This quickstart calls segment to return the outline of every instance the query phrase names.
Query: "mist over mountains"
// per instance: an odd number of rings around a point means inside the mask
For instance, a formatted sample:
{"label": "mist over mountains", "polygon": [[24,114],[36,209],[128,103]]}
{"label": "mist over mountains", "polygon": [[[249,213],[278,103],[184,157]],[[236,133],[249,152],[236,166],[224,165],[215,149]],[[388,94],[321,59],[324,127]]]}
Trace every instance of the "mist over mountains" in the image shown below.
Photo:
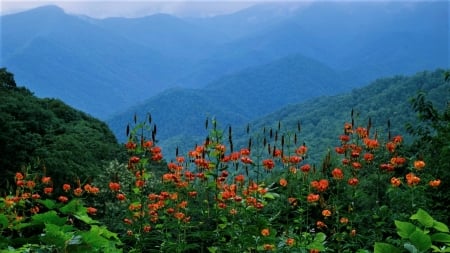
{"label": "mist over mountains", "polygon": [[1,17],[1,65],[14,73],[17,83],[24,85],[38,96],[59,98],[70,105],[106,121],[120,140],[124,140],[124,129],[135,113],[141,116],[151,113],[160,127],[159,138],[171,143],[187,138],[196,138],[206,117],[216,117],[226,125],[239,125],[256,119],[289,105],[300,103],[319,96],[340,94],[368,84],[375,78],[449,67],[449,48],[448,1],[414,2],[359,2],[353,1],[337,2],[319,1],[306,4],[302,2],[269,3],[259,4],[232,14],[205,18],[181,18],[164,14],[158,14],[140,18],[112,18],[100,19],[66,14],[61,8],[48,6]]}

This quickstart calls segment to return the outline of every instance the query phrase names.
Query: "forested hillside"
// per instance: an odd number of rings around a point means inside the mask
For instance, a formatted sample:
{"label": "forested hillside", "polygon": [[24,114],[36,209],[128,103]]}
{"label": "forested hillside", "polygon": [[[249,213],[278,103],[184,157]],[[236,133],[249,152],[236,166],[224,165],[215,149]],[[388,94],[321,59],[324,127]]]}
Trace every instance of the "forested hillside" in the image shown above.
{"label": "forested hillside", "polygon": [[[350,115],[353,109],[357,125],[368,126],[370,117],[373,131],[377,131],[379,138],[388,139],[388,120],[390,124],[391,135],[404,134],[407,142],[411,140],[405,128],[407,123],[414,125],[418,122],[417,115],[412,108],[411,99],[419,93],[423,92],[438,109],[443,110],[447,107],[450,100],[450,83],[445,81],[444,70],[440,69],[433,71],[425,71],[409,76],[395,76],[378,79],[366,87],[355,89],[349,93],[340,95],[316,98],[303,103],[288,106],[249,123],[254,132],[262,131],[263,127],[276,129],[279,121],[284,129],[296,129],[299,121],[301,125],[301,133],[298,137],[301,142],[305,141],[310,148],[312,157],[317,163],[325,155],[327,151],[339,144],[339,140],[333,137],[343,131],[342,127],[344,123],[352,121]],[[239,141],[243,146],[247,141],[247,136]],[[239,128],[244,129],[245,125]]]}
{"label": "forested hillside", "polygon": [[10,188],[7,179],[13,179],[15,172],[24,172],[29,168],[35,168],[54,178],[55,183],[64,180],[74,181],[78,178],[84,180],[91,176],[98,175],[102,170],[102,166],[107,162],[120,157],[120,147],[115,137],[106,124],[94,118],[83,112],[73,109],[60,100],[47,98],[43,99],[38,98],[27,88],[16,86],[13,75],[3,68],[0,71],[0,122],[0,178],[1,192]]}

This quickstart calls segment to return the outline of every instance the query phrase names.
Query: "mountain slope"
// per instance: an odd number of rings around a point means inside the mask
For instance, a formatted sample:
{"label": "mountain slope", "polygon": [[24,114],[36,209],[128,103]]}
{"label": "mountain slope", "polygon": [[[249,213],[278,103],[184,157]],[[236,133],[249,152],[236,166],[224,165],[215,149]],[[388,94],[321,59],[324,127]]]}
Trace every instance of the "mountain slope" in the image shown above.
{"label": "mountain slope", "polygon": [[[400,76],[378,79],[367,86],[353,90],[349,93],[333,96],[321,97],[309,100],[306,102],[288,106],[249,123],[254,132],[262,131],[263,127],[276,129],[279,120],[284,129],[296,130],[299,120],[301,124],[301,133],[298,137],[299,141],[305,141],[309,148],[311,158],[315,162],[319,162],[328,149],[332,149],[339,144],[338,136],[342,133],[344,122],[351,122],[350,113],[353,109],[355,113],[355,125],[366,127],[370,116],[372,123],[372,135],[376,129],[381,140],[387,138],[387,122],[390,121],[392,136],[405,133],[405,124],[409,122],[416,123],[416,115],[412,109],[409,100],[420,91],[425,92],[430,100],[440,109],[446,108],[450,100],[450,83],[444,81],[444,70],[440,70],[420,72],[410,76]],[[236,131],[236,136],[242,136],[234,141],[244,147],[249,139],[243,133],[244,126],[236,128],[241,132]]]}
{"label": "mountain slope", "polygon": [[107,120],[108,124],[119,139],[124,142],[124,129],[136,112],[142,120],[146,113],[151,113],[156,123],[159,127],[158,138],[164,148],[174,149],[175,145],[182,146],[184,141],[177,143],[175,141],[188,137],[202,136],[205,134],[203,125],[206,117],[216,117],[225,125],[238,125],[243,124],[291,103],[298,103],[312,97],[335,94],[341,92],[348,91],[352,88],[347,86],[342,76],[323,64],[307,58],[297,54],[297,56],[287,57],[273,63],[246,69],[234,75],[229,75],[209,84],[203,89],[171,89],[150,99],[145,102]]}

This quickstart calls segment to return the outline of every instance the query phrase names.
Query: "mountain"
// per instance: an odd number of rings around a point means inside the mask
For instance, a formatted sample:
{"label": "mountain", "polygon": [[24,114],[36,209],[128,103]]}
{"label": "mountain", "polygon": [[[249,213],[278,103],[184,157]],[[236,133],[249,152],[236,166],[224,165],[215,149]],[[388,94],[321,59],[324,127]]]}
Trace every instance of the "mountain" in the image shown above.
{"label": "mountain", "polygon": [[[296,131],[299,121],[301,126],[301,131],[298,137],[299,143],[305,142],[309,148],[311,161],[317,163],[323,158],[327,151],[340,144],[338,137],[343,131],[344,122],[351,122],[351,111],[354,111],[355,125],[366,127],[370,117],[372,124],[372,135],[376,131],[380,140],[386,140],[388,136],[388,121],[390,121],[392,136],[405,134],[405,123],[417,123],[417,114],[413,111],[410,100],[420,92],[424,92],[429,100],[440,110],[444,110],[449,106],[450,98],[450,82],[444,80],[444,70],[438,69],[434,71],[423,71],[410,76],[398,75],[392,77],[380,78],[365,87],[353,89],[351,92],[333,96],[325,96],[312,99],[302,103],[287,106],[248,123],[254,133],[262,133],[263,129],[277,129],[279,122],[284,130],[288,130],[292,133]],[[243,133],[246,125],[236,126],[235,136],[240,136],[234,140],[236,147],[246,147],[249,137]],[[406,134],[404,140],[409,141]]]}
{"label": "mountain", "polygon": [[107,122],[120,141],[125,141],[125,129],[135,112],[141,120],[146,118],[146,113],[150,113],[158,126],[158,134],[159,144],[165,149],[171,149],[175,146],[179,146],[181,151],[191,147],[182,146],[186,138],[197,139],[205,134],[204,125],[205,118],[217,117],[224,125],[240,125],[262,116],[286,105],[301,102],[313,97],[336,94],[340,92],[349,91],[352,87],[347,85],[344,77],[322,63],[299,55],[286,57],[271,63],[256,67],[249,68],[235,74],[226,76],[211,83],[202,89],[194,89],[178,88],[165,91],[134,107],[107,120]]}
{"label": "mountain", "polygon": [[160,14],[139,18],[118,18],[96,19],[66,14],[62,9],[52,6],[42,7],[20,13],[2,16],[1,64],[14,72],[19,83],[25,84],[39,96],[59,98],[71,105],[101,119],[106,119],[161,92],[174,87],[199,89],[249,68],[270,64],[290,56],[301,55],[324,64],[335,71],[345,73],[348,86],[361,86],[378,77],[396,74],[409,74],[422,70],[448,67],[448,3],[444,1],[410,2],[319,2],[305,3],[262,3],[236,13],[208,18],[181,18]]}

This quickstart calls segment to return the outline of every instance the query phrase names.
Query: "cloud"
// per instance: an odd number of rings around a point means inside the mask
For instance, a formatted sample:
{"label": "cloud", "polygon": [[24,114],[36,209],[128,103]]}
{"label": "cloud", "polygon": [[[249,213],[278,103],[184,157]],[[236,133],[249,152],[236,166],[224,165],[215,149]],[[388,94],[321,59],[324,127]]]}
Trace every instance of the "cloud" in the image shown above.
{"label": "cloud", "polygon": [[15,13],[45,5],[56,5],[62,8],[68,13],[85,15],[96,18],[115,17],[137,17],[149,15],[157,13],[163,13],[186,17],[194,16],[199,17],[211,16],[230,13],[249,7],[261,1],[262,0],[249,0],[245,1],[231,0],[214,1],[214,0],[205,1],[181,0],[170,1],[152,0],[137,0],[133,1],[115,0],[111,0],[107,1],[103,0],[80,0],[76,1],[64,0],[51,1],[47,0],[31,0],[27,1],[15,0],[6,0],[1,2],[1,15]]}

